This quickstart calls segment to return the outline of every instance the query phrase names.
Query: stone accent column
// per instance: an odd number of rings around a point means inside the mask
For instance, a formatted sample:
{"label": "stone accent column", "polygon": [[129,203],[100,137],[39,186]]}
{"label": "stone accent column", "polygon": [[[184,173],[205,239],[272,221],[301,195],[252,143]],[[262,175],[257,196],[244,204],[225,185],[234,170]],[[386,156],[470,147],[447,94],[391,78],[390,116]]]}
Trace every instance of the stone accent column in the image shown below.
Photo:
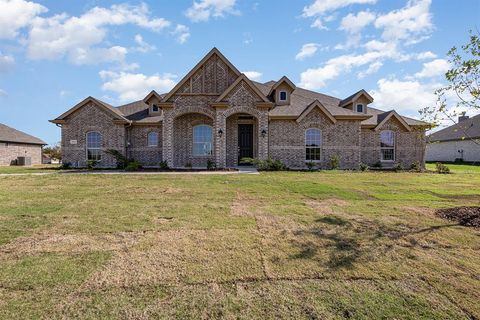
{"label": "stone accent column", "polygon": [[[226,129],[226,118],[224,112],[227,108],[227,104],[215,104],[212,106],[216,108],[215,123],[214,133],[215,141],[215,152],[216,162],[217,168],[226,168],[226,138],[227,134]],[[219,136],[219,130],[222,130],[223,134]]]}
{"label": "stone accent column", "polygon": [[163,111],[162,139],[162,155],[163,161],[166,161],[169,167],[173,167],[174,163],[173,162],[173,133],[174,135],[173,129],[174,113],[173,104],[169,103],[162,103],[161,107]]}

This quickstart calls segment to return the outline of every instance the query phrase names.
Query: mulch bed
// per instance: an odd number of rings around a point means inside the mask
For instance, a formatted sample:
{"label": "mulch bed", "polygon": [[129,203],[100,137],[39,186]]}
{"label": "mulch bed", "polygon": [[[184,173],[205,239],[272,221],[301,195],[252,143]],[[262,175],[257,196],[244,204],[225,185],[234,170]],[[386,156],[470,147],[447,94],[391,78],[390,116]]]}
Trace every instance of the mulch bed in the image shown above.
{"label": "mulch bed", "polygon": [[440,209],[436,211],[436,216],[452,221],[457,222],[461,225],[471,227],[480,228],[480,207],[457,207],[453,208]]}

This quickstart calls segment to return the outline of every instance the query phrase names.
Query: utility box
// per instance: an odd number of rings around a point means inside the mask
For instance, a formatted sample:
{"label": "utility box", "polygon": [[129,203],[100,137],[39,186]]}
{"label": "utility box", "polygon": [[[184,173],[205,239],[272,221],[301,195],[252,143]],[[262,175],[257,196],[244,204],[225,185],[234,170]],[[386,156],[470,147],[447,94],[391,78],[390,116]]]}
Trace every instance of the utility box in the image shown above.
{"label": "utility box", "polygon": [[22,166],[31,166],[31,157],[25,157],[21,156],[23,157],[17,157],[17,165]]}

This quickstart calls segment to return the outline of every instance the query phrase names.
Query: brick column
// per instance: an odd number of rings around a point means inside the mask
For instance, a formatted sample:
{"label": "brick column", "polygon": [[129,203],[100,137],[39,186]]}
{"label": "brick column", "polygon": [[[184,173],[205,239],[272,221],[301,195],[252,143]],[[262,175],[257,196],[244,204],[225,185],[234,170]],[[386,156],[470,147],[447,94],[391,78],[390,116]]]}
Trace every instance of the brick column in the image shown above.
{"label": "brick column", "polygon": [[174,163],[173,162],[173,136],[174,134],[173,129],[174,113],[173,104],[167,104],[165,103],[160,105],[163,111],[162,139],[162,157],[163,161],[166,161],[169,167],[173,167]]}
{"label": "brick column", "polygon": [[[218,168],[226,168],[226,138],[227,134],[226,129],[226,118],[224,112],[228,106],[224,104],[213,104],[216,110],[214,135],[215,139],[215,152],[216,164]],[[219,135],[219,130],[222,130],[222,135]]]}
{"label": "brick column", "polygon": [[[260,117],[258,119],[258,158],[262,160],[268,159],[269,155],[268,144],[269,134],[269,132],[268,109],[259,110],[261,111]],[[266,132],[265,136],[262,136],[262,131],[265,130]]]}

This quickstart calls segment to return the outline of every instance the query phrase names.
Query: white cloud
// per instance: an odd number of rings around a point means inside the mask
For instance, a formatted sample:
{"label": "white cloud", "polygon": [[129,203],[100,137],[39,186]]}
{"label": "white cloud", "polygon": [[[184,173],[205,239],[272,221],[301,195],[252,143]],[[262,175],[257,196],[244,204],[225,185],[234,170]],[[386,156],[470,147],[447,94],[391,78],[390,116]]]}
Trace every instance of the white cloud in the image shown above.
{"label": "white cloud", "polygon": [[244,71],[246,72],[242,72],[251,80],[259,80],[261,78],[262,74],[262,73],[255,71]]}
{"label": "white cloud", "polygon": [[369,65],[369,67],[364,71],[358,73],[357,77],[358,79],[362,79],[368,75],[375,73],[383,66],[383,63],[379,61],[378,61]]}
{"label": "white cloud", "polygon": [[317,51],[319,47],[319,44],[313,43],[308,43],[303,45],[300,51],[296,56],[295,59],[298,60],[304,60],[305,58],[312,57]]}
{"label": "white cloud", "polygon": [[409,0],[406,6],[400,9],[392,11],[386,14],[379,16],[374,23],[376,28],[383,29],[382,37],[388,41],[394,41],[405,40],[407,44],[412,44],[428,38],[428,34],[433,30],[433,27],[430,10],[431,0]]}
{"label": "white cloud", "polygon": [[132,51],[135,51],[143,53],[149,52],[155,50],[156,48],[155,46],[150,44],[145,41],[142,35],[138,34],[136,36],[135,34],[134,40],[138,47],[132,48]]}
{"label": "white cloud", "polygon": [[149,76],[139,73],[115,72],[102,70],[99,74],[103,81],[102,90],[107,91],[111,91],[117,93],[118,97],[121,102],[127,102],[141,99],[145,97],[151,90],[155,90],[159,92],[166,92],[172,89],[176,83],[175,80],[176,76],[171,74],[156,74]]}
{"label": "white cloud", "polygon": [[374,99],[374,105],[384,110],[389,110],[394,109],[400,113],[412,116],[418,116],[418,110],[424,107],[434,105],[436,101],[436,97],[434,91],[442,85],[435,83],[424,84],[416,80],[410,80],[404,81],[396,79],[380,79],[377,83],[378,88],[370,92]]}
{"label": "white cloud", "polygon": [[7,55],[3,55],[0,51],[0,73],[6,72],[11,70],[15,64],[15,60],[13,56]]}
{"label": "white cloud", "polygon": [[328,29],[323,23],[321,19],[322,18],[316,18],[312,24],[311,25],[312,28],[316,28],[322,30],[328,30]]}
{"label": "white cloud", "polygon": [[48,11],[46,7],[36,3],[22,0],[0,0],[0,39],[13,39],[17,37],[19,29],[29,26],[33,19],[40,14]]}
{"label": "white cloud", "polygon": [[315,0],[311,5],[304,7],[303,12],[303,16],[310,17],[322,15],[330,11],[334,11],[341,8],[354,4],[371,4],[376,3],[376,0]]}
{"label": "white cloud", "polygon": [[176,38],[177,42],[181,43],[179,44],[184,44],[188,39],[190,36],[189,28],[186,26],[178,23],[175,29],[172,33]]}
{"label": "white cloud", "polygon": [[237,0],[201,0],[198,2],[194,1],[191,7],[186,10],[185,15],[193,22],[204,22],[208,21],[212,17],[222,17],[226,14],[233,14],[235,15],[240,13],[234,8]]}
{"label": "white cloud", "polygon": [[131,6],[124,3],[106,8],[95,7],[79,17],[70,17],[65,14],[57,15],[47,18],[38,17],[33,20],[31,29],[28,38],[28,56],[32,59],[58,59],[67,56],[73,63],[82,64],[98,63],[98,58],[103,54],[105,55],[101,62],[110,61],[118,61],[124,58],[126,51],[124,47],[115,46],[108,48],[99,48],[95,47],[103,42],[107,34],[106,26],[115,25],[132,24],[155,31],[159,31],[169,26],[170,22],[162,18],[150,18],[147,5]]}
{"label": "white cloud", "polygon": [[355,15],[350,13],[341,20],[340,30],[344,30],[349,33],[359,33],[362,29],[375,20],[375,14],[368,11],[360,11]]}
{"label": "white cloud", "polygon": [[422,52],[418,54],[417,55],[417,60],[435,59],[437,56],[437,55],[430,51],[425,51],[427,52]]}
{"label": "white cloud", "polygon": [[447,60],[443,59],[437,59],[430,62],[428,62],[423,64],[423,69],[419,72],[415,74],[415,77],[420,78],[429,78],[444,75],[451,67],[450,63]]}

